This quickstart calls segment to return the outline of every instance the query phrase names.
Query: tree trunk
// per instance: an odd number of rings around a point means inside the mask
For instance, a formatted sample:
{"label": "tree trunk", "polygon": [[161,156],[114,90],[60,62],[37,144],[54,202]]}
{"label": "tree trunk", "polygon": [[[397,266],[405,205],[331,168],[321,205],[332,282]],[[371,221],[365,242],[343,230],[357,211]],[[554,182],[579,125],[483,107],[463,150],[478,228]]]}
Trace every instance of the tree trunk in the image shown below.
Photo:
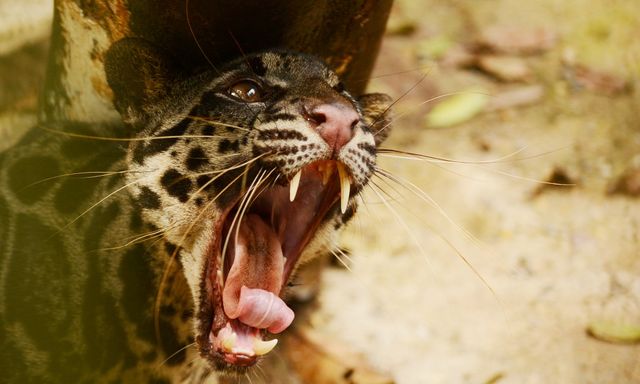
{"label": "tree trunk", "polygon": [[363,92],[374,63],[389,12],[392,0],[298,0],[294,1],[286,0],[167,0],[160,2],[153,0],[56,0],[51,50],[41,116],[44,121],[67,120],[95,122],[118,120],[118,116],[112,106],[110,89],[106,82],[103,66],[104,53],[112,43],[124,37],[135,36],[145,38],[178,58],[185,67],[195,71],[206,66],[218,66],[222,63],[246,53],[272,48],[282,48],[311,53],[321,57],[339,74],[352,92],[356,94]]}

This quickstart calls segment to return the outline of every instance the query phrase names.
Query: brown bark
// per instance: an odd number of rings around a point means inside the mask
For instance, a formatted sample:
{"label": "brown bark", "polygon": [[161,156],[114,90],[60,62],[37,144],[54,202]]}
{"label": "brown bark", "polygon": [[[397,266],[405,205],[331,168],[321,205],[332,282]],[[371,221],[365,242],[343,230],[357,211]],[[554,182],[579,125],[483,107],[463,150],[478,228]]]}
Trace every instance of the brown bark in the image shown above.
{"label": "brown bark", "polygon": [[364,89],[375,60],[390,8],[392,0],[315,0],[272,0],[264,1],[238,0],[116,0],[56,0],[51,52],[42,115],[44,120],[110,121],[118,118],[111,105],[111,93],[105,79],[102,60],[104,53],[114,41],[126,36],[142,37],[163,48],[180,60],[185,67],[195,70],[208,66],[218,66],[222,63],[246,53],[272,48],[283,48],[315,54],[326,60],[343,78],[350,90],[359,95]]}

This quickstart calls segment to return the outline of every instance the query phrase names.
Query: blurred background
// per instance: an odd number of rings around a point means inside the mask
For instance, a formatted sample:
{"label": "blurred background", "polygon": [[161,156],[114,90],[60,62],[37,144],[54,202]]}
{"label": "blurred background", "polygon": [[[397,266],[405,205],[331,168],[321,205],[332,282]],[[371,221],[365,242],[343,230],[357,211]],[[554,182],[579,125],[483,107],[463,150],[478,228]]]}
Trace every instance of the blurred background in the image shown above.
{"label": "blurred background", "polygon": [[366,353],[373,365],[388,371],[401,383],[640,383],[640,69],[640,2],[633,0],[535,0],[473,0],[427,1],[396,0],[369,90],[390,93],[396,100],[396,121],[386,147],[435,157],[418,161],[413,155],[380,154],[380,167],[394,176],[375,177],[362,209],[344,242],[353,255],[349,270],[329,272],[322,295],[324,310],[317,314],[317,323]]}
{"label": "blurred background", "polygon": [[[314,327],[328,337],[346,341],[376,368],[389,374],[399,383],[640,383],[640,16],[640,2],[633,0],[538,0],[530,3],[514,0],[395,0],[382,48],[368,90],[387,93],[395,99],[396,120],[379,162],[381,170],[363,197],[362,210],[341,242],[346,253],[339,256],[347,267],[333,267],[324,276],[320,309],[310,318]],[[35,122],[39,93],[43,80],[52,7],[51,1],[2,1],[0,10],[0,150],[9,146]]]}
{"label": "blurred background", "polygon": [[43,85],[48,51],[48,38],[50,34],[53,11],[52,0],[26,0],[22,1],[0,0],[0,150],[7,148],[15,142],[25,130],[34,125],[37,120],[36,116],[39,93]]}

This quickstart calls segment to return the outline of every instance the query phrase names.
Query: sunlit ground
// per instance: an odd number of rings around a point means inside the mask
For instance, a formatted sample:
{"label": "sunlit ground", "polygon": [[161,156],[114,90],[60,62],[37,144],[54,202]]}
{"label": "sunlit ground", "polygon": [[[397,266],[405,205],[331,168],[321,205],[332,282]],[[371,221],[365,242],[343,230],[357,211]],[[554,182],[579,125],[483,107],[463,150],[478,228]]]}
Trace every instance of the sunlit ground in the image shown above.
{"label": "sunlit ground", "polygon": [[[375,366],[392,374],[401,383],[640,383],[640,347],[633,337],[610,342],[600,340],[640,325],[640,200],[631,192],[607,193],[640,168],[640,82],[640,3],[633,1],[397,1],[390,24],[398,34],[386,37],[375,75],[409,72],[374,78],[369,89],[399,96],[416,84],[416,88],[398,102],[396,113],[400,115],[385,146],[460,161],[464,163],[381,158],[380,167],[396,176],[394,180],[380,176],[364,198],[365,205],[344,242],[354,255],[350,270],[335,270],[326,275],[322,310],[315,318],[317,326],[347,341],[366,354]],[[498,81],[488,71],[443,64],[460,46],[469,49],[484,29],[493,27],[552,32],[556,41],[540,54],[499,54],[515,58],[527,65],[530,74],[514,81]],[[542,89],[543,95],[523,105],[491,112],[489,106],[463,124],[434,128],[426,123],[429,110],[444,98],[419,106],[422,102],[449,92],[490,93],[489,103],[503,94],[528,87]],[[569,182],[575,186],[549,187],[540,182]],[[609,76],[591,88],[580,81],[600,81],[600,73]],[[604,328],[603,334],[593,338],[586,332]]]}

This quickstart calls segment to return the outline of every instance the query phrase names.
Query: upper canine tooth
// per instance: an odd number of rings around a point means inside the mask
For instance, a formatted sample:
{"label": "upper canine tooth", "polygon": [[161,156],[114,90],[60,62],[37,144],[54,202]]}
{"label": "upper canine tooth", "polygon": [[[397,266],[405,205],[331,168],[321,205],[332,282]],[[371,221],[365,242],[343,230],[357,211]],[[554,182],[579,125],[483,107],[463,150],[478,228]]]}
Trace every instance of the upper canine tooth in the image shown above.
{"label": "upper canine tooth", "polygon": [[337,166],[339,175],[340,183],[341,205],[341,212],[344,214],[347,208],[350,195],[350,182],[349,178],[348,173],[345,167],[342,163],[337,163]]}
{"label": "upper canine tooth", "polygon": [[290,185],[290,200],[292,203],[295,199],[298,189],[302,171],[302,169],[295,174],[291,180]]}
{"label": "upper canine tooth", "polygon": [[260,339],[256,338],[255,337],[253,344],[254,349],[254,353],[258,356],[260,356],[264,355],[268,353],[275,347],[278,342],[278,340],[277,339],[273,339],[268,341],[264,341]]}

